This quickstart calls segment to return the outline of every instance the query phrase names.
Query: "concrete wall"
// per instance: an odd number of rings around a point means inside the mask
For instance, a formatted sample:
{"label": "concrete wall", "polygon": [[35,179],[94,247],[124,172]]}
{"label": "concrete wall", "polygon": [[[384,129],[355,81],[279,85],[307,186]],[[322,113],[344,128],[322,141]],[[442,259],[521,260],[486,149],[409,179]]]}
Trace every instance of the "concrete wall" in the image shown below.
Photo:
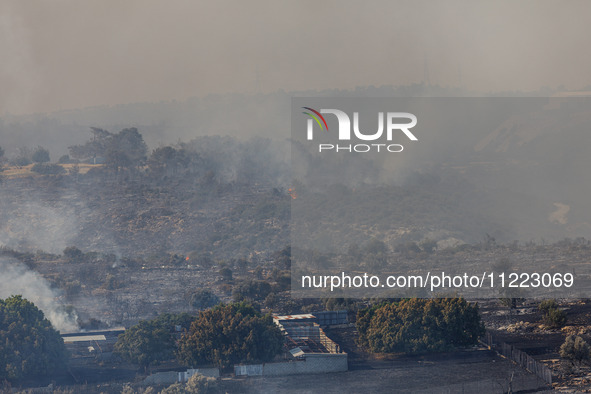
{"label": "concrete wall", "polygon": [[188,369],[187,371],[178,373],[178,382],[185,382],[189,380],[193,375],[198,374],[208,377],[220,378],[220,372],[218,368],[200,368],[198,369]]}
{"label": "concrete wall", "polygon": [[235,365],[234,367],[235,375],[238,376],[261,376],[263,373],[263,364],[251,364],[247,365]]}
{"label": "concrete wall", "polygon": [[178,382],[186,382],[191,377],[196,374],[200,374],[204,376],[217,378],[221,375],[218,368],[201,368],[199,369],[189,369],[184,372],[171,371],[165,372],[160,372],[152,374],[145,378],[143,383],[147,385],[165,385],[172,384]]}
{"label": "concrete wall", "polygon": [[[308,374],[348,371],[348,358],[346,353],[341,354],[306,354],[303,359],[286,362],[270,363],[262,364],[262,376],[278,376],[285,375]],[[237,376],[255,376],[260,374],[260,364],[251,366],[235,366],[235,372]]]}

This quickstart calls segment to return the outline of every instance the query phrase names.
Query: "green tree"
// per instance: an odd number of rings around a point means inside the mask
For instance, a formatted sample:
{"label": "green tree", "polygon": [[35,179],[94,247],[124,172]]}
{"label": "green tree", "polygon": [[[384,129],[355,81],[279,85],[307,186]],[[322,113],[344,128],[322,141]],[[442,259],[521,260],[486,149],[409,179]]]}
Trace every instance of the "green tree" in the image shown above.
{"label": "green tree", "polygon": [[413,298],[394,303],[387,303],[364,310],[358,312],[357,326],[360,336],[360,343],[374,352],[387,353],[420,353],[446,351],[459,347],[464,347],[476,344],[479,337],[484,334],[484,326],[480,319],[477,305],[470,304],[462,298],[428,299]]}
{"label": "green tree", "polygon": [[50,155],[48,150],[40,146],[35,149],[32,155],[32,161],[36,163],[46,163],[50,161]]}
{"label": "green tree", "polygon": [[108,165],[116,170],[120,168],[127,168],[136,167],[142,164],[146,160],[147,148],[142,136],[138,131],[137,128],[127,128],[111,136],[107,146],[105,154]]}
{"label": "green tree", "polygon": [[189,366],[208,365],[212,364],[224,369],[231,368],[234,364],[244,362],[262,362],[269,361],[282,350],[283,335],[272,319],[271,315],[262,315],[251,305],[244,302],[224,305],[219,305],[215,308],[200,312],[199,316],[192,324],[189,331],[180,340],[177,355],[178,360],[185,365]]}
{"label": "green tree", "polygon": [[247,280],[240,283],[234,288],[233,293],[233,299],[236,301],[241,301],[246,299],[255,301],[258,300],[264,300],[269,294],[272,290],[272,286],[268,282],[260,280]]}
{"label": "green tree", "polygon": [[183,148],[178,150],[170,146],[166,146],[154,149],[147,162],[149,168],[152,173],[159,176],[168,175],[175,175],[179,169],[187,167],[191,159]]}
{"label": "green tree", "polygon": [[157,325],[166,329],[170,332],[174,332],[179,325],[182,331],[183,330],[187,331],[190,327],[193,320],[195,320],[196,316],[188,313],[183,312],[178,314],[166,313],[160,315],[152,321]]}
{"label": "green tree", "polygon": [[128,361],[137,364],[145,370],[149,367],[174,358],[174,353],[177,346],[175,334],[176,334],[176,327],[180,326],[182,330],[188,330],[195,317],[187,313],[173,314],[165,313],[154,319],[141,321],[136,325],[131,327],[119,336],[114,348],[115,352]]}
{"label": "green tree", "polygon": [[81,160],[93,159],[93,163],[97,157],[102,157],[106,160],[106,164],[117,171],[121,168],[127,168],[136,167],[142,165],[146,159],[147,147],[142,136],[136,128],[126,128],[115,134],[99,128],[91,127],[93,138],[82,145],[69,146],[70,155],[75,158]]}
{"label": "green tree", "polygon": [[359,334],[358,341],[360,345],[369,348],[369,328],[376,311],[389,304],[386,300],[385,302],[375,304],[365,309],[360,309],[357,313],[356,326]]}
{"label": "green tree", "polygon": [[81,145],[76,145],[68,147],[71,156],[79,160],[85,160],[92,159],[93,165],[96,158],[105,156],[107,147],[111,140],[113,134],[105,130],[91,126],[91,132],[93,135],[92,139]]}
{"label": "green tree", "polygon": [[65,367],[68,357],[63,341],[59,333],[44,316],[42,312],[32,303],[18,295],[0,301],[0,380],[21,381],[36,376],[48,376]]}
{"label": "green tree", "polygon": [[151,365],[155,365],[163,361],[170,360],[174,355],[175,343],[169,329],[153,321],[142,320],[136,325],[131,327],[122,334],[120,334],[114,348],[115,352],[126,360],[138,365],[146,370]]}

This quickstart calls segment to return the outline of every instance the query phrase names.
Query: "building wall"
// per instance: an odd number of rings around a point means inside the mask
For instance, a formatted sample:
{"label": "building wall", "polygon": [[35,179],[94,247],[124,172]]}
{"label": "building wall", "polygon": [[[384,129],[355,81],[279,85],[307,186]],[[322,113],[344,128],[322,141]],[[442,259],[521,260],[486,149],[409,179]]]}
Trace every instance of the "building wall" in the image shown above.
{"label": "building wall", "polygon": [[331,311],[313,312],[313,314],[317,319],[317,323],[321,326],[326,326],[346,324],[348,323],[348,312],[345,310],[338,311]]}
{"label": "building wall", "polygon": [[234,367],[235,375],[238,376],[261,376],[263,373],[263,364],[251,364],[247,365],[235,365]]}
{"label": "building wall", "polygon": [[197,369],[188,369],[187,371],[178,373],[179,377],[178,382],[185,382],[189,380],[193,375],[198,374],[202,375],[206,377],[210,377],[219,378],[220,376],[220,372],[218,368],[201,368]]}

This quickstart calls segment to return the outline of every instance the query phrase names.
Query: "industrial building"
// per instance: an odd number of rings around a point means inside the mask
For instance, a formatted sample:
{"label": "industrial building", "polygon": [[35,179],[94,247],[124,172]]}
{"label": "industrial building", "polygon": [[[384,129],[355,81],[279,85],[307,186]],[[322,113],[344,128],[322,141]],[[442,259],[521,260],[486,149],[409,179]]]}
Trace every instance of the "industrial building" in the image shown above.
{"label": "industrial building", "polygon": [[118,335],[124,333],[125,329],[124,327],[108,330],[73,333],[66,333],[61,335],[67,349],[74,358],[90,358],[109,359],[112,354],[114,345],[117,341]]}
{"label": "industrial building", "polygon": [[[273,316],[274,321],[285,334],[285,361],[252,365],[235,365],[235,376],[269,376],[318,373],[348,371],[348,355],[341,349],[339,345],[330,339],[319,324],[319,320],[316,314]],[[340,312],[328,312],[333,315],[323,315],[323,322],[332,322],[336,324],[343,324],[347,322],[345,310]],[[322,312],[317,315],[326,313]]]}

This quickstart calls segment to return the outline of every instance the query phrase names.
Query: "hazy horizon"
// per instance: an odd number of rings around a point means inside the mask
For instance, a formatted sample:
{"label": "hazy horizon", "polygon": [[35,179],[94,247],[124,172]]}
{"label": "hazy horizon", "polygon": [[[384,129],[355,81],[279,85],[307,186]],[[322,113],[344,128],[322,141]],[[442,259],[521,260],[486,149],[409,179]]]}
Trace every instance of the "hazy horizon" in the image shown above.
{"label": "hazy horizon", "polygon": [[470,2],[466,1],[374,1],[368,4],[349,1],[302,2],[211,2],[101,1],[79,3],[71,0],[48,2],[42,0],[30,2],[7,1],[0,4],[0,53],[4,54],[0,68],[0,115],[40,113],[107,105],[187,99],[212,94],[241,93],[245,94],[308,90],[351,89],[360,86],[404,85],[423,82],[444,87],[480,91],[530,91],[544,88],[577,90],[591,85],[591,54],[584,50],[591,29],[586,21],[591,4],[583,1]]}

